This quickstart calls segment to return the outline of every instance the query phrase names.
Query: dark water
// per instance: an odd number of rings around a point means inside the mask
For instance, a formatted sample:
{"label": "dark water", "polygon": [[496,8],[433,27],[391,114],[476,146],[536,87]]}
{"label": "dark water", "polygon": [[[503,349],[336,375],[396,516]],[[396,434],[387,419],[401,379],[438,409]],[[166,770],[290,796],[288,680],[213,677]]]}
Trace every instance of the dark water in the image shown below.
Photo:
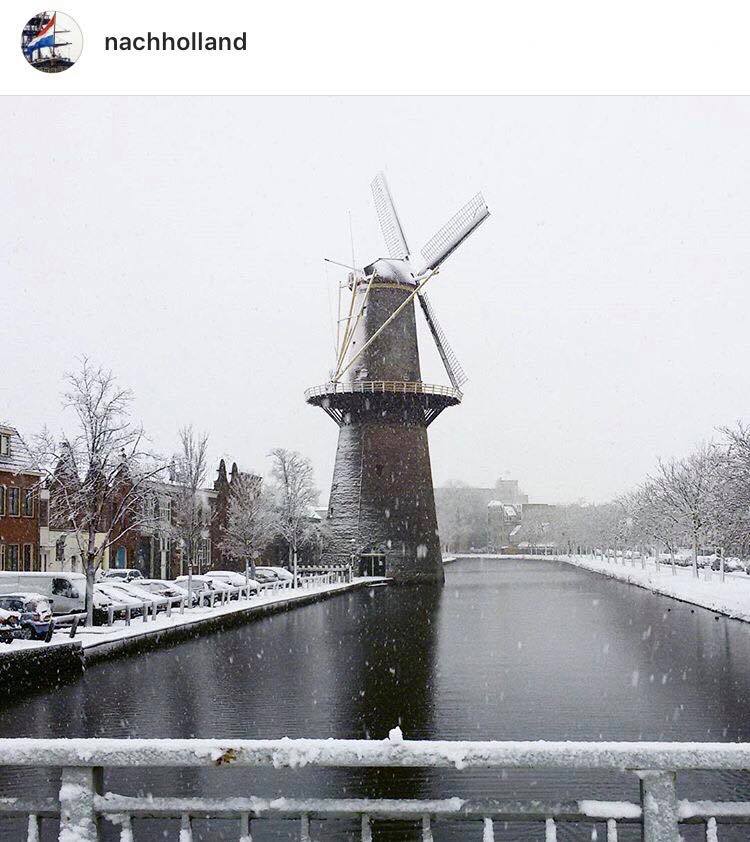
{"label": "dark water", "polygon": [[[91,667],[79,681],[0,710],[0,736],[220,737],[383,737],[398,723],[407,738],[482,739],[750,740],[750,627],[560,563],[470,559],[447,566],[445,589],[380,588],[352,593],[168,649]],[[465,770],[306,770],[292,771],[219,769],[178,771],[109,771],[104,788],[126,793],[280,795],[463,796],[531,799],[638,798],[637,779],[623,774]],[[750,798],[750,780],[745,773],[715,773],[680,777],[680,795],[733,799]],[[19,775],[0,771],[0,795],[53,791],[56,783],[51,773],[41,769]],[[196,823],[196,840],[237,839],[236,828],[224,822]],[[177,827],[135,824],[136,840],[177,839]],[[296,826],[258,822],[253,838],[292,838]],[[497,828],[496,840],[544,839],[543,828]],[[436,839],[481,838],[481,826],[436,827]],[[376,838],[419,839],[417,828],[378,826]],[[593,826],[560,828],[559,840],[591,839]],[[316,828],[318,838],[354,838],[351,826]],[[16,825],[0,825],[0,840],[15,840]],[[722,841],[748,838],[744,833],[723,832]],[[45,838],[54,836],[53,822],[46,822]],[[624,829],[621,840],[637,838]]]}

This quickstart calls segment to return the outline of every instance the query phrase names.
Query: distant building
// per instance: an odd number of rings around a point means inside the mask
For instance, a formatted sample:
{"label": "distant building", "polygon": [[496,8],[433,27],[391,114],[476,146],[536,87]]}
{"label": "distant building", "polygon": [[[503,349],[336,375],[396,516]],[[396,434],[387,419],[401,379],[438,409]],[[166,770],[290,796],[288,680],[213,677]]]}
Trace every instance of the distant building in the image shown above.
{"label": "distant building", "polygon": [[519,532],[521,525],[523,507],[521,503],[509,504],[493,498],[487,505],[487,550],[495,552],[513,545],[513,539]]}
{"label": "distant building", "polygon": [[528,495],[520,490],[518,480],[500,478],[492,488],[482,487],[473,487],[460,483],[434,488],[440,536],[444,552],[456,552],[478,550],[496,551],[516,547],[523,538],[526,524],[542,517],[550,517],[554,507],[546,504],[529,503]]}
{"label": "distant building", "polygon": [[15,571],[31,571],[47,569],[51,547],[48,524],[48,492],[40,487],[41,473],[35,465],[28,449],[16,428],[7,423],[0,422],[0,570]]}

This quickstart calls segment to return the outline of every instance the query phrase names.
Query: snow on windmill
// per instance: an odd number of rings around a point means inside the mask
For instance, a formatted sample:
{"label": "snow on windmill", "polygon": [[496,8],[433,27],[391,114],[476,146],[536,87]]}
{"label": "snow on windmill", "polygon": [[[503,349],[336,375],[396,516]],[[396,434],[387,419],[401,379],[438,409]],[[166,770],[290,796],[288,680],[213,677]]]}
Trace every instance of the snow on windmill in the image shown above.
{"label": "snow on windmill", "polygon": [[[443,570],[437,526],[427,433],[427,428],[446,407],[460,403],[466,377],[437,320],[424,288],[449,257],[490,214],[480,193],[475,196],[421,249],[425,263],[417,272],[412,267],[410,251],[383,173],[372,181],[372,193],[388,256],[350,273],[347,282],[350,297],[339,317],[336,360],[329,383],[306,391],[306,402],[323,408],[340,428],[327,520],[331,538],[323,556],[324,564],[354,564],[356,574],[391,576],[400,581],[443,581]],[[414,300],[418,299],[451,385],[429,385],[421,380]]]}

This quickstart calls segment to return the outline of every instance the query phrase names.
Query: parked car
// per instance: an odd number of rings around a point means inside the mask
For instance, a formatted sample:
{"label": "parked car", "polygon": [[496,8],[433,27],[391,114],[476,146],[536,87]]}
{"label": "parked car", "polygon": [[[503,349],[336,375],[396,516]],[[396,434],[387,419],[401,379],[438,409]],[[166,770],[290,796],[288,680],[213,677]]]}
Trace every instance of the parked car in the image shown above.
{"label": "parked car", "polygon": [[141,571],[133,568],[111,568],[103,572],[102,577],[103,580],[120,580],[124,582],[130,582],[134,580],[143,578]]}
{"label": "parked car", "polygon": [[109,610],[111,606],[114,610],[114,614],[120,614],[123,609],[121,605],[116,604],[115,600],[98,589],[95,583],[93,594],[93,620],[95,625],[100,625],[107,622],[109,618]]}
{"label": "parked car", "polygon": [[247,583],[251,590],[258,590],[259,586],[258,582],[250,578],[246,580],[245,575],[237,572],[229,571],[210,571],[204,575],[213,580],[217,580],[233,587],[245,587]]}
{"label": "parked car", "polygon": [[37,593],[46,597],[52,603],[53,614],[66,614],[85,611],[86,579],[82,573],[60,572],[15,572],[5,571],[0,573],[0,593]]}
{"label": "parked car", "polygon": [[137,598],[132,594],[122,588],[120,583],[114,582],[103,581],[95,583],[94,587],[95,591],[109,598],[117,608],[118,612],[130,606],[132,615],[136,615],[142,612],[143,600]]}
{"label": "parked car", "polygon": [[255,567],[256,571],[267,572],[275,575],[278,580],[287,581],[293,581],[293,573],[285,568],[274,566],[262,566],[260,567]]}
{"label": "parked car", "polygon": [[263,568],[255,567],[255,580],[262,584],[269,584],[280,581],[280,578],[273,571],[268,568]]}
{"label": "parked car", "polygon": [[49,639],[53,628],[52,611],[49,600],[43,595],[31,592],[20,592],[0,595],[0,609],[17,615],[20,628],[20,638],[27,640],[38,640]]}
{"label": "parked car", "polygon": [[4,609],[0,609],[0,643],[10,644],[15,639],[21,637],[21,628],[19,622],[19,614]]}
{"label": "parked car", "polygon": [[[192,591],[197,597],[199,604],[209,604],[211,593],[227,591],[231,590],[231,586],[217,579],[212,579],[204,575],[194,575],[190,577]],[[188,589],[189,576],[178,576],[175,581],[178,586]]]}
{"label": "parked car", "polygon": [[129,582],[118,582],[115,586],[125,591],[141,601],[161,608],[165,609],[169,599],[146,588],[137,580],[133,580]]}
{"label": "parked car", "polygon": [[160,596],[173,599],[183,598],[187,598],[188,594],[187,589],[179,586],[175,583],[164,580],[152,579],[143,579],[138,581],[138,586]]}

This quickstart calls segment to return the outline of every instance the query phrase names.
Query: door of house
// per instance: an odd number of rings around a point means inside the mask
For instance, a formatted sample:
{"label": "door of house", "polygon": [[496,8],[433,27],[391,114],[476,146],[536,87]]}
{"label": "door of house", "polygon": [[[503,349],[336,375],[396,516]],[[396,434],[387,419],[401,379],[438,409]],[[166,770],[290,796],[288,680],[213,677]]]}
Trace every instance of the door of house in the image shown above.
{"label": "door of house", "polygon": [[360,575],[365,576],[385,576],[386,564],[386,558],[384,553],[367,553],[360,556]]}
{"label": "door of house", "polygon": [[119,547],[116,552],[115,565],[116,568],[125,568],[127,565],[127,552],[125,547]]}

